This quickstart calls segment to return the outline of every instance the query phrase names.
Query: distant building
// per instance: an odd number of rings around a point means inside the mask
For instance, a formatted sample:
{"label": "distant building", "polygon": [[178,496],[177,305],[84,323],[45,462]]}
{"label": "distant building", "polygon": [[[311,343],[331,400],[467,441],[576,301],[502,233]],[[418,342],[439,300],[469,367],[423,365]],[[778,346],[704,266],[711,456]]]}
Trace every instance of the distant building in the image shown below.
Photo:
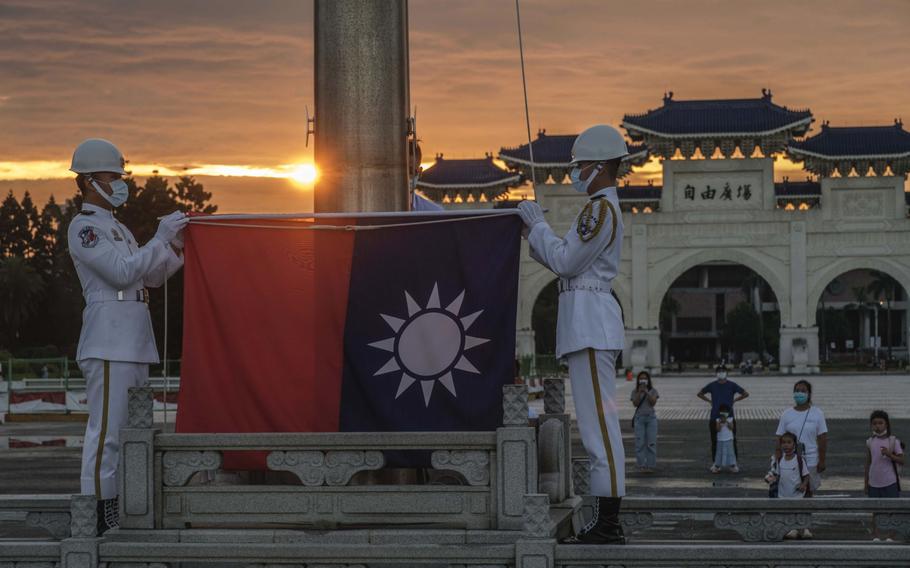
{"label": "distant building", "polygon": [[[779,332],[753,356],[771,355],[785,372],[815,372],[832,349],[871,349],[877,338],[890,334],[892,355],[906,359],[910,323],[907,291],[910,286],[910,194],[904,193],[904,180],[910,168],[910,135],[899,121],[887,126],[836,128],[824,122],[819,133],[806,137],[815,118],[808,109],[795,110],[773,103],[770,90],[757,99],[677,101],[670,92],[657,109],[625,116],[622,124],[632,141],[621,175],[643,165],[653,155],[662,161],[662,184],[618,186],[625,226],[622,267],[613,288],[624,310],[627,340],[623,363],[657,372],[670,357],[709,360],[727,356],[722,338],[727,317],[738,303],[752,306],[765,326],[773,325]],[[565,183],[574,135],[549,135],[541,130],[533,142],[535,193],[556,231],[568,231],[585,198]],[[553,274],[529,258],[525,249],[521,271],[517,345],[521,354],[535,354],[534,308],[539,299],[552,293]],[[831,341],[819,327],[820,308],[852,309],[848,325],[854,339]],[[529,144],[501,149],[498,156],[514,174],[532,180]],[[774,156],[784,154],[805,166],[809,179],[774,183]],[[890,276],[899,286],[888,302],[887,328],[884,293],[871,283],[872,273],[856,273],[860,269]],[[460,195],[483,195],[490,203],[483,176],[477,176],[476,188],[449,169],[445,178],[462,179]],[[685,307],[674,310],[668,298]]]}

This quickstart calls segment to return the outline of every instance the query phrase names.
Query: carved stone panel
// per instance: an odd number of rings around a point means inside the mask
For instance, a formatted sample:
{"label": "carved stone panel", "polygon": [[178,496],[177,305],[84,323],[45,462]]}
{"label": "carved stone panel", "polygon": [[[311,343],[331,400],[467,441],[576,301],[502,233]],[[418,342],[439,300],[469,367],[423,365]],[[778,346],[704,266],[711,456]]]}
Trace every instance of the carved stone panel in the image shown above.
{"label": "carved stone panel", "polygon": [[58,539],[69,538],[71,529],[71,514],[63,512],[28,512],[26,519],[26,526],[41,528],[46,530],[53,536]]}
{"label": "carved stone panel", "polygon": [[130,428],[151,428],[153,424],[153,390],[149,387],[133,387],[128,390],[128,419],[127,426]]}
{"label": "carved stone panel", "polygon": [[716,513],[714,519],[715,527],[731,529],[739,533],[745,541],[751,542],[764,541],[780,541],[787,532],[794,529],[803,529],[811,527],[811,513],[774,513],[749,512],[745,513]]}
{"label": "carved stone panel", "polygon": [[507,385],[503,387],[503,426],[527,426],[528,422],[528,390],[526,385]]}
{"label": "carved stone panel", "polygon": [[565,379],[553,379],[549,378],[544,380],[544,412],[547,414],[560,414],[565,412]]}
{"label": "carved stone panel", "polygon": [[575,495],[586,495],[590,494],[590,461],[586,458],[581,459],[572,459],[572,466],[573,491]]}
{"label": "carved stone panel", "polygon": [[272,451],[267,458],[268,467],[273,470],[282,471],[289,471],[295,474],[305,486],[342,486],[346,485],[355,474],[361,471],[381,469],[385,463],[384,454],[379,451],[350,450],[342,451],[326,451],[308,450],[304,451]]}
{"label": "carved stone panel", "polygon": [[165,486],[180,486],[185,485],[192,475],[200,471],[216,470],[221,466],[222,457],[220,452],[212,451],[169,451],[164,453],[162,459],[164,482]]}
{"label": "carved stone panel", "polygon": [[550,536],[553,528],[549,513],[549,499],[547,495],[543,494],[525,494],[524,500],[523,531],[529,536],[539,538],[546,538]]}
{"label": "carved stone panel", "polygon": [[485,451],[451,450],[440,450],[432,452],[431,463],[435,469],[456,471],[462,474],[471,486],[487,486],[490,482],[490,473],[491,469],[489,452]]}
{"label": "carved stone panel", "polygon": [[71,499],[71,528],[70,533],[73,538],[95,538],[97,530],[97,501],[94,495],[74,495]]}

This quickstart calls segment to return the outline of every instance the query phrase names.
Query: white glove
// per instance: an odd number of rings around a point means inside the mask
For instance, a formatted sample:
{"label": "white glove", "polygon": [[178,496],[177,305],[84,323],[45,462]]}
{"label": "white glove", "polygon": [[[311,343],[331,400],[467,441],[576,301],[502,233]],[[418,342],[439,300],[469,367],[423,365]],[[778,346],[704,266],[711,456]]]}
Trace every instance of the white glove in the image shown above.
{"label": "white glove", "polygon": [[174,240],[180,231],[189,223],[189,219],[183,212],[175,211],[160,220],[155,236],[165,243],[169,243]]}
{"label": "white glove", "polygon": [[526,226],[531,229],[539,223],[545,222],[544,214],[542,209],[536,201],[530,201],[527,200],[520,202],[517,208]]}
{"label": "white glove", "polygon": [[175,249],[182,250],[185,244],[184,241],[184,232],[185,231],[181,230],[175,235],[174,239],[170,243]]}

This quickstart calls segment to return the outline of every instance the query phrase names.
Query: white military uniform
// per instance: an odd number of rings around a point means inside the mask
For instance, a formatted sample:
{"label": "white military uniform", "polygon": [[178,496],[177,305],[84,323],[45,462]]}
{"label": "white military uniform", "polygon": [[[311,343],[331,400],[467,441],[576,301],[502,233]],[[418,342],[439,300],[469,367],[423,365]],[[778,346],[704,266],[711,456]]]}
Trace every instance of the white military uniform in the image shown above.
{"label": "white military uniform", "polygon": [[89,415],[84,442],[81,476],[81,493],[94,495],[99,499],[110,499],[118,494],[119,431],[126,424],[128,389],[148,382],[148,364],[159,362],[148,306],[147,287],[158,287],[183,265],[183,261],[168,244],[156,237],[140,248],[131,232],[115,219],[111,211],[85,203],[81,213],[72,220],[68,230],[69,251],[81,283],[86,304],[77,355],[77,360],[86,380]]}
{"label": "white military uniform", "polygon": [[600,497],[621,497],[625,495],[625,460],[615,395],[615,361],[624,344],[624,329],[620,306],[611,293],[611,283],[619,269],[623,228],[616,188],[608,186],[592,196],[564,238],[559,238],[545,222],[535,224],[528,235],[531,256],[560,276],[556,350],[558,356],[567,356],[579,431],[591,462],[591,494]]}

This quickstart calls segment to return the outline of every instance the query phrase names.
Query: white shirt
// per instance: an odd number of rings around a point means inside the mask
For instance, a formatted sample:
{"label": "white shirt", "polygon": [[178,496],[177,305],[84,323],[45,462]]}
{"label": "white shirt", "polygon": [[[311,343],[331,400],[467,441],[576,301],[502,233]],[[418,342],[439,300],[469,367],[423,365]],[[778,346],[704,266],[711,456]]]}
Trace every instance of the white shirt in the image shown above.
{"label": "white shirt", "polygon": [[811,406],[805,411],[798,411],[794,408],[790,408],[784,411],[780,419],[776,433],[777,437],[789,431],[798,437],[798,442],[805,444],[805,452],[802,456],[808,467],[817,467],[819,458],[817,437],[828,432],[823,412],[817,407]]}
{"label": "white shirt", "polygon": [[777,465],[779,478],[778,493],[778,498],[800,498],[804,497],[804,492],[798,490],[804,476],[808,476],[809,472],[805,460],[802,460],[802,471],[799,471],[799,463],[800,461],[794,452],[790,460],[784,455]]}
{"label": "white shirt", "polygon": [[734,420],[732,417],[727,417],[726,423],[723,423],[717,418],[717,434],[716,439],[718,442],[723,441],[732,441],[734,438],[733,428]]}
{"label": "white shirt", "polygon": [[611,293],[611,283],[619,270],[623,229],[623,223],[615,187],[607,187],[595,193],[577,217],[565,237],[559,238],[546,222],[535,224],[528,236],[530,256],[561,277],[560,286],[566,289],[559,293],[556,347],[557,357],[588,348],[603,350],[622,350],[624,343],[624,328],[620,306]]}
{"label": "white shirt", "polygon": [[[115,219],[111,211],[85,203],[81,213],[74,217],[68,229],[69,250],[82,286],[83,294],[87,304],[83,312],[83,324],[77,351],[77,360],[96,358],[112,361],[144,363],[155,363],[159,361],[148,305],[142,301],[136,301],[137,292],[147,287],[158,287],[183,265],[183,259],[177,256],[169,245],[154,237],[144,247],[139,247],[132,233]],[[123,292],[123,301],[117,300],[119,291]]]}

